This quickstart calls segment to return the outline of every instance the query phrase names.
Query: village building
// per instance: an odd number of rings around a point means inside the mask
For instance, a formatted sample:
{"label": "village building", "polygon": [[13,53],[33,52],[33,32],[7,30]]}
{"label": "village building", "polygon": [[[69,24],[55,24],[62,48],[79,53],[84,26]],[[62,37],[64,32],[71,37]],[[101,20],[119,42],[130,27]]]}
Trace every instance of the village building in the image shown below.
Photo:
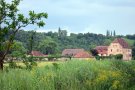
{"label": "village building", "polygon": [[95,48],[97,51],[99,56],[108,56],[108,46],[98,46]]}
{"label": "village building", "polygon": [[118,38],[116,39],[108,46],[98,46],[95,48],[97,51],[99,56],[107,56],[121,54],[123,55],[123,60],[131,60],[132,58],[132,50],[129,46],[127,42],[123,39],[122,38]]}
{"label": "village building", "polygon": [[45,55],[39,51],[32,51],[31,54],[33,56],[38,56],[36,57],[41,56],[39,57],[44,56],[48,56],[46,55]]}
{"label": "village building", "polygon": [[91,58],[92,56],[87,52],[83,49],[65,49],[64,51],[63,49],[62,56],[72,56],[74,58]]}

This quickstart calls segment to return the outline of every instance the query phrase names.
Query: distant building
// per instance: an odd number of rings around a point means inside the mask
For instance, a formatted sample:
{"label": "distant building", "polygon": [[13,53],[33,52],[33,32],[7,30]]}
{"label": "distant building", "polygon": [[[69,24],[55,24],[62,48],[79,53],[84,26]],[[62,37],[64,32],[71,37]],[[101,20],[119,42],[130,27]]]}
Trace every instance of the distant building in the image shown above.
{"label": "distant building", "polygon": [[99,56],[108,56],[108,46],[98,46],[95,48],[97,51]]}
{"label": "distant building", "polygon": [[99,56],[107,56],[121,54],[123,55],[123,60],[131,60],[132,58],[132,50],[129,46],[127,42],[123,39],[122,38],[118,38],[116,39],[108,46],[98,46],[95,48],[97,51]]}
{"label": "distant building", "polygon": [[33,51],[32,50],[31,55],[36,56],[48,56],[46,55],[45,55],[39,51]]}
{"label": "distant building", "polygon": [[92,56],[87,52],[83,49],[65,49],[64,51],[63,49],[62,56],[72,56],[74,58],[91,58]]}

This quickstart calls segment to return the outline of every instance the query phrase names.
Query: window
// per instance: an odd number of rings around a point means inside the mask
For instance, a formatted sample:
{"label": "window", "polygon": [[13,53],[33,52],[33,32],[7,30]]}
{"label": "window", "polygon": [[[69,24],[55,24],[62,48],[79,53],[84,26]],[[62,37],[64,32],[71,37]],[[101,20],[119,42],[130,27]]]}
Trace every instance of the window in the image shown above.
{"label": "window", "polygon": [[111,51],[112,53],[112,48]]}
{"label": "window", "polygon": [[119,52],[119,49],[117,49],[117,52]]}

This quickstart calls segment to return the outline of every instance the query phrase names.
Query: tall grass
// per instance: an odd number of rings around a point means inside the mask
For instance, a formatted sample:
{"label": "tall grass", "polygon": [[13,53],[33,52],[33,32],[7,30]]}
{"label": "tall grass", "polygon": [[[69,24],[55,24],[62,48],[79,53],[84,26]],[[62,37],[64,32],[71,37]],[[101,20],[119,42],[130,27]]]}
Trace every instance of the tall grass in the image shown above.
{"label": "tall grass", "polygon": [[0,72],[0,90],[127,90],[129,89],[134,90],[135,88],[135,61],[126,62],[120,61],[107,61],[109,60],[101,61],[89,61],[71,60],[73,61],[68,61],[64,63],[54,63],[51,65],[50,65],[43,67],[36,68],[36,66],[33,70],[29,71],[24,69],[10,69],[7,71]]}

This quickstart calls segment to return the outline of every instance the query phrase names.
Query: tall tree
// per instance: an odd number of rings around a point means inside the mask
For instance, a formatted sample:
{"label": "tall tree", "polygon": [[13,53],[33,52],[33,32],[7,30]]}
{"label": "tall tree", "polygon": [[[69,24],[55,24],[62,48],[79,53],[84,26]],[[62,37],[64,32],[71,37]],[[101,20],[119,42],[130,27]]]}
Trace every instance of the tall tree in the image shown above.
{"label": "tall tree", "polygon": [[107,37],[111,35],[110,34],[108,30],[107,29],[106,35]]}
{"label": "tall tree", "polygon": [[112,31],[111,32],[111,36],[113,36]]}
{"label": "tall tree", "polygon": [[115,30],[114,29],[113,35],[115,38],[116,34]]}
{"label": "tall tree", "polygon": [[[9,3],[7,2],[5,1],[7,0],[0,0],[0,69],[3,70],[3,62],[4,60],[6,55],[7,55],[14,40],[14,38],[17,32],[23,28],[31,24],[34,25],[36,25],[40,27],[43,27],[45,24],[43,20],[44,19],[48,17],[48,14],[46,13],[39,13],[37,14],[33,11],[29,11],[29,17],[25,17],[24,15],[19,13],[18,10],[19,12],[18,5],[19,5],[21,0],[11,0],[13,1]],[[13,32],[8,36],[8,37],[9,38],[5,38],[9,31]],[[9,41],[6,43],[5,44],[6,39]],[[3,48],[3,46],[6,46],[6,48]]]}
{"label": "tall tree", "polygon": [[36,32],[34,31],[30,31],[29,40],[29,46],[28,44],[29,48],[29,53],[31,53],[33,49],[34,42],[34,38],[36,34]]}
{"label": "tall tree", "polygon": [[60,36],[61,32],[61,28],[59,26],[58,31],[58,36]]}

